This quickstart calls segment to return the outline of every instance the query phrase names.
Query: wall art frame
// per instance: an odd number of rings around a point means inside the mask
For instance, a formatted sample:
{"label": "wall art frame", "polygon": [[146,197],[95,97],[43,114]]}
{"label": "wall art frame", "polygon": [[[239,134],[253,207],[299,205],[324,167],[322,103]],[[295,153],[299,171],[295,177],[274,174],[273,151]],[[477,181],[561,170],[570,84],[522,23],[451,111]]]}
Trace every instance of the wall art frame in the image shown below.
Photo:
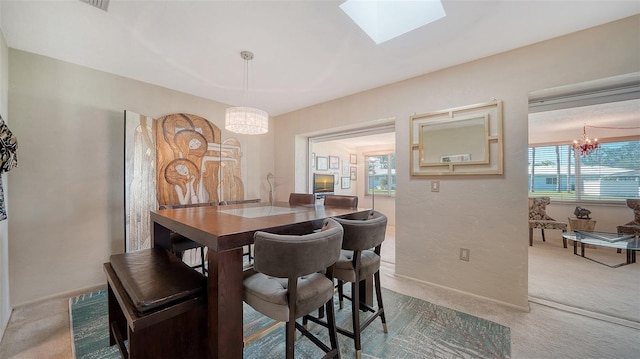
{"label": "wall art frame", "polygon": [[316,170],[321,171],[326,171],[329,169],[328,162],[328,158],[324,156],[317,156],[316,159]]}
{"label": "wall art frame", "polygon": [[329,169],[339,169],[340,167],[340,158],[337,156],[329,156]]}
{"label": "wall art frame", "polygon": [[423,114],[410,116],[410,176],[416,176],[492,175],[503,174],[503,137],[502,100],[494,99],[490,102],[454,108]]}
{"label": "wall art frame", "polygon": [[351,185],[351,178],[349,177],[342,177],[341,180],[341,189],[350,189]]}

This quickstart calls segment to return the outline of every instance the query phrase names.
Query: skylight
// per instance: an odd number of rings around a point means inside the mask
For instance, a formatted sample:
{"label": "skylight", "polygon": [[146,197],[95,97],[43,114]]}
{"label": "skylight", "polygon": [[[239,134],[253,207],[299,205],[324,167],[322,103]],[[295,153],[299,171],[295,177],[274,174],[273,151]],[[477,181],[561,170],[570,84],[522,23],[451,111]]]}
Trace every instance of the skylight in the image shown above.
{"label": "skylight", "polygon": [[423,1],[413,0],[389,0],[383,1],[361,0],[348,0],[339,6],[376,44],[380,44],[446,16],[443,6],[439,0],[427,0]]}

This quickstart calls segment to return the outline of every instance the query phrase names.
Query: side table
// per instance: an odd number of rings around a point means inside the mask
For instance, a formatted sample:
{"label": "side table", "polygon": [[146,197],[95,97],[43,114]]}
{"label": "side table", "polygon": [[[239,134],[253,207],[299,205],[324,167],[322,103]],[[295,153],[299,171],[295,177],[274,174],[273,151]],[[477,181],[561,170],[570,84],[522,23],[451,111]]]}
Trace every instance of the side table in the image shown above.
{"label": "side table", "polygon": [[589,231],[594,231],[595,229],[596,221],[592,219],[584,219],[573,217],[569,217],[568,219],[569,223],[570,231],[580,230]]}
{"label": "side table", "polygon": [[[584,219],[573,217],[568,218],[570,232],[572,232],[576,230],[591,231],[595,230],[596,221],[592,219]],[[586,247],[595,249],[595,246],[588,244],[587,243]]]}

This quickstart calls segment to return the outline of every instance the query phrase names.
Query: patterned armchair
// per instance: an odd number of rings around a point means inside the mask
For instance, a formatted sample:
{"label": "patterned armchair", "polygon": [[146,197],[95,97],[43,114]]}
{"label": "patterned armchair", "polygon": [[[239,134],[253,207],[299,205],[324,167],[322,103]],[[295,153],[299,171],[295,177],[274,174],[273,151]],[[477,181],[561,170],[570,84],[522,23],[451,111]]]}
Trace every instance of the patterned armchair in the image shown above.
{"label": "patterned armchair", "polygon": [[626,199],[626,205],[634,211],[635,219],[632,221],[623,225],[617,226],[617,232],[620,234],[629,234],[640,235],[640,199]]}
{"label": "patterned armchair", "polygon": [[[567,232],[567,223],[557,221],[546,214],[546,205],[550,204],[550,197],[530,197],[528,203],[529,201],[529,242],[531,247],[533,244],[533,229],[541,229],[542,235],[542,240],[545,241],[544,229],[557,229]],[[567,248],[567,240],[563,237],[563,244],[564,248]]]}

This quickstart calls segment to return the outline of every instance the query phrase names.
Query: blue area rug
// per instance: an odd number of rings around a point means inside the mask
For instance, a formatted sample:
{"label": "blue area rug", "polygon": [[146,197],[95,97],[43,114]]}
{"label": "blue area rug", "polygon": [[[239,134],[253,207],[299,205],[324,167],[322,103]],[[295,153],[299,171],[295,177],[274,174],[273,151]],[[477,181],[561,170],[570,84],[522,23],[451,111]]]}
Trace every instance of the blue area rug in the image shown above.
{"label": "blue area rug", "polygon": [[[383,294],[388,327],[388,333],[384,334],[379,318],[365,330],[362,337],[362,358],[510,358],[511,349],[509,328],[493,322],[384,289]],[[106,289],[81,295],[70,299],[70,308],[72,339],[75,358],[121,358],[116,345],[109,348]],[[248,344],[244,351],[244,358],[282,358],[285,351],[284,338],[284,327],[280,326],[268,334]],[[249,306],[244,305],[244,336],[246,337],[270,325],[273,321],[252,310]],[[324,353],[298,333],[296,344],[296,358],[318,358]],[[336,304],[336,318],[339,326],[350,327],[350,302],[345,300],[344,309],[338,309]],[[353,340],[339,334],[339,343],[342,358],[354,358]],[[326,329],[311,323],[308,328],[328,344]]]}

